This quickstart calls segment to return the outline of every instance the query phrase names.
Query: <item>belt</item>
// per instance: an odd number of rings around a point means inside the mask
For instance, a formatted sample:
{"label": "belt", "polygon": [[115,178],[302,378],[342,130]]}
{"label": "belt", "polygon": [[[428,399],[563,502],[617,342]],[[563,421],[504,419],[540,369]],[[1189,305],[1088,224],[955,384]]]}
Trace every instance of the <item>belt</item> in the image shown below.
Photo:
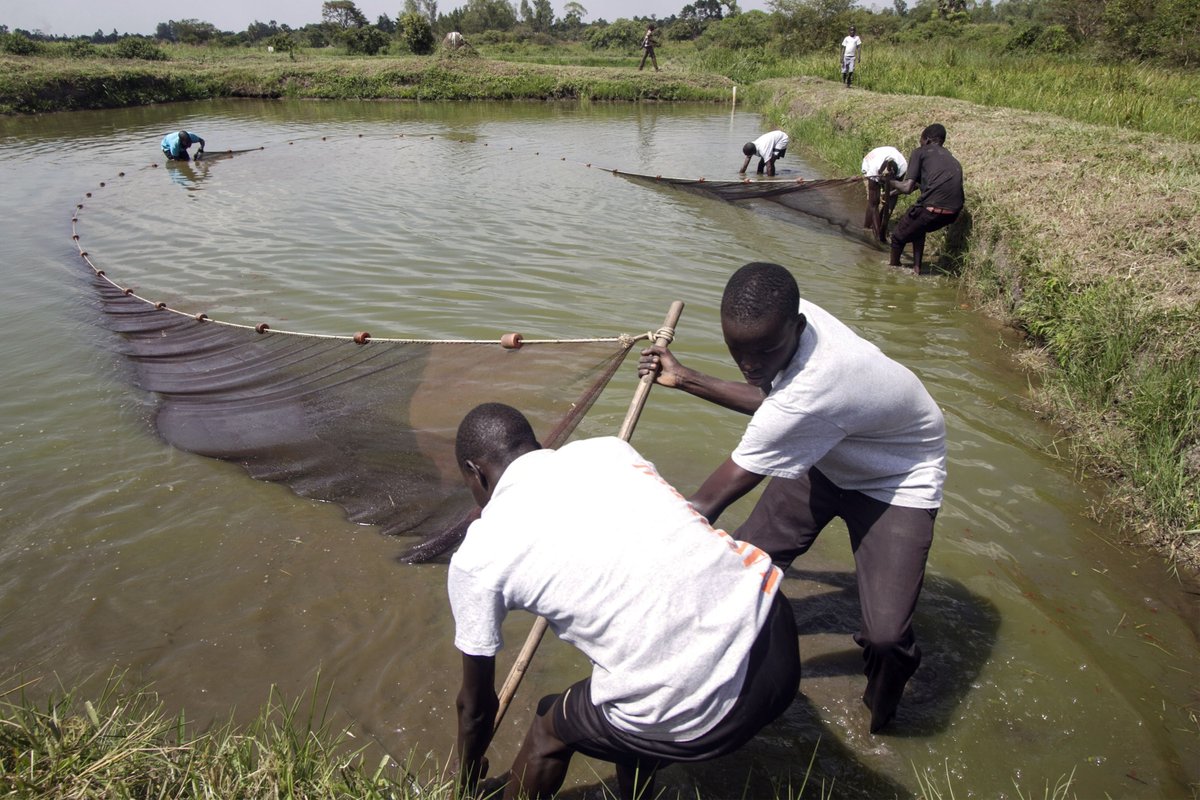
{"label": "belt", "polygon": [[931,206],[926,206],[925,209],[932,213],[945,215],[949,215],[958,213],[957,210]]}

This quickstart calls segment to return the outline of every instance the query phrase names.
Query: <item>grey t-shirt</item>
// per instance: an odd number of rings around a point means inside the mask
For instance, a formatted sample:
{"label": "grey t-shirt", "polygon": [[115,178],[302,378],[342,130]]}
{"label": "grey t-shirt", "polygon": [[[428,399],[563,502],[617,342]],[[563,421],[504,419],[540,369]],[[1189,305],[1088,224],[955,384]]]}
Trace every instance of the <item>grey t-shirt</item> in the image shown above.
{"label": "grey t-shirt", "polygon": [[795,356],[773,381],[771,390],[753,417],[732,457],[737,466],[759,475],[797,478],[815,466],[840,489],[855,490],[892,505],[919,508],[939,508],[945,476],[945,430],[942,412],[916,376],[817,305],[802,301],[799,308],[808,320]]}

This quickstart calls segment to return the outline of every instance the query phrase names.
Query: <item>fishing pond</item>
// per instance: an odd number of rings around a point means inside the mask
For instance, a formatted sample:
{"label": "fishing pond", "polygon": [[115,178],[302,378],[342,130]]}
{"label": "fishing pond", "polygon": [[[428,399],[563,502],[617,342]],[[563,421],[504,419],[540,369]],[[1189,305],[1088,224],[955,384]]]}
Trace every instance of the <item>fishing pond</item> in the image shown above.
{"label": "fishing pond", "polygon": [[[0,689],[38,678],[34,691],[100,683],[115,669],[197,721],[252,718],[276,685],[285,697],[328,696],[330,719],[372,750],[444,763],[453,746],[459,669],[442,561],[410,566],[396,560],[409,543],[347,520],[338,506],[300,497],[281,484],[252,480],[239,465],[175,450],[154,429],[155,397],[134,388],[116,336],[99,325],[91,273],[72,238],[72,217],[89,258],[114,279],[173,307],[232,322],[316,333],[423,339],[601,337],[655,330],[673,299],[687,302],[673,348],[684,364],[739,380],[721,337],[717,310],[726,278],[746,261],[776,261],[792,270],[804,294],[919,375],[946,415],[949,477],[915,626],[925,656],[887,736],[867,734],[851,553],[844,526],[835,521],[789,572],[783,587],[796,612],[805,677],[793,707],[744,749],[717,762],[663,771],[660,784],[687,797],[771,797],[810,778],[804,797],[911,797],[926,776],[962,797],[1037,797],[1068,780],[1078,797],[1185,798],[1200,780],[1200,602],[1195,587],[1093,517],[1104,489],[1078,474],[1067,441],[1032,409],[1017,336],[969,306],[952,279],[887,268],[885,253],[825,223],[765,201],[740,204],[614,175],[612,169],[682,178],[737,179],[742,144],[766,130],[760,116],[719,105],[244,101],[214,101],[0,119],[0,266],[6,287],[0,298],[0,520]],[[736,443],[747,419],[676,391],[654,389],[632,442],[683,493],[693,491]],[[494,769],[511,761],[537,699],[587,675],[579,653],[547,637],[492,748]],[[574,434],[615,436],[636,385],[636,357],[629,357]],[[236,157],[167,165],[158,140],[181,127],[205,137],[208,151],[248,150]],[[566,789],[581,796],[612,772],[602,763],[576,759]],[[830,178],[792,142],[779,177]],[[533,620],[512,613],[497,668],[505,672]],[[731,531],[752,507],[748,497],[720,520]],[[859,188],[830,202],[859,203]]]}

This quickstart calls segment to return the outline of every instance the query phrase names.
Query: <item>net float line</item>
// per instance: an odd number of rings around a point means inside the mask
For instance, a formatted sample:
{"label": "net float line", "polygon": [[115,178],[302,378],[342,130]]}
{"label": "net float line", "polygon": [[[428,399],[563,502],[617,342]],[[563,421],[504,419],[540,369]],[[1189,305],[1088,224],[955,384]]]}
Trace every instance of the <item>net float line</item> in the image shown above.
{"label": "net float line", "polygon": [[[133,287],[123,286],[115,280],[98,264],[84,247],[79,230],[80,213],[85,210],[86,202],[96,198],[95,190],[84,192],[83,200],[75,205],[71,219],[71,237],[81,259],[92,270],[95,277],[127,296],[157,310],[202,322],[225,326],[234,329],[252,330],[261,335],[269,334],[331,340],[351,341],[363,346],[370,342],[412,344],[499,344],[505,349],[515,350],[527,345],[593,343],[613,342],[628,348],[635,342],[654,339],[654,332],[649,331],[638,334],[623,333],[604,337],[559,338],[527,338],[519,332],[506,333],[497,339],[443,339],[396,337],[376,337],[364,330],[351,335],[314,333],[273,328],[268,322],[249,324],[211,318],[207,313],[189,311],[170,307],[167,303],[154,300],[139,293]],[[220,151],[218,155],[234,155],[266,149],[260,148]],[[109,188],[111,181],[99,181],[97,189]],[[158,162],[143,167],[141,171],[159,168]],[[119,171],[115,177],[119,179],[127,177],[126,171]],[[405,139],[405,134],[398,134],[387,138]],[[321,136],[318,141],[329,141],[329,136]],[[289,145],[304,139],[288,140]],[[362,133],[355,138],[365,138]]]}

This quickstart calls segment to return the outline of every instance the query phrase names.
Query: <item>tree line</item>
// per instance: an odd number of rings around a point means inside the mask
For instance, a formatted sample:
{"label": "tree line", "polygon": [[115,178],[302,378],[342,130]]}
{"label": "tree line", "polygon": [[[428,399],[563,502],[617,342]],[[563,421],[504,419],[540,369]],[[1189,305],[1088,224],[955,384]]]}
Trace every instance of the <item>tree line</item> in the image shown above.
{"label": "tree line", "polygon": [[407,0],[395,18],[384,14],[371,23],[352,0],[324,0],[319,20],[298,28],[256,20],[241,31],[223,31],[200,19],[160,21],[152,35],[95,32],[89,37],[57,37],[0,25],[0,49],[19,55],[37,54],[41,43],[67,40],[76,56],[94,54],[88,46],[143,40],[123,47],[125,57],[155,58],[153,43],[239,47],[268,46],[293,53],[298,48],[339,47],[354,54],[431,53],[442,36],[456,30],[473,41],[548,44],[577,41],[595,49],[637,49],[647,22],[654,21],[664,41],[686,41],[732,49],[762,48],[788,57],[831,47],[852,23],[867,40],[914,44],[957,37],[984,38],[1007,49],[1063,54],[1083,53],[1103,58],[1160,61],[1188,69],[1200,65],[1200,2],[1192,0],[894,0],[891,7],[878,10],[863,8],[854,0],[769,0],[770,12],[740,10],[736,0],[695,0],[670,16],[586,21],[588,10],[577,0],[568,1],[557,16],[549,0],[472,0],[443,13],[435,0]]}

